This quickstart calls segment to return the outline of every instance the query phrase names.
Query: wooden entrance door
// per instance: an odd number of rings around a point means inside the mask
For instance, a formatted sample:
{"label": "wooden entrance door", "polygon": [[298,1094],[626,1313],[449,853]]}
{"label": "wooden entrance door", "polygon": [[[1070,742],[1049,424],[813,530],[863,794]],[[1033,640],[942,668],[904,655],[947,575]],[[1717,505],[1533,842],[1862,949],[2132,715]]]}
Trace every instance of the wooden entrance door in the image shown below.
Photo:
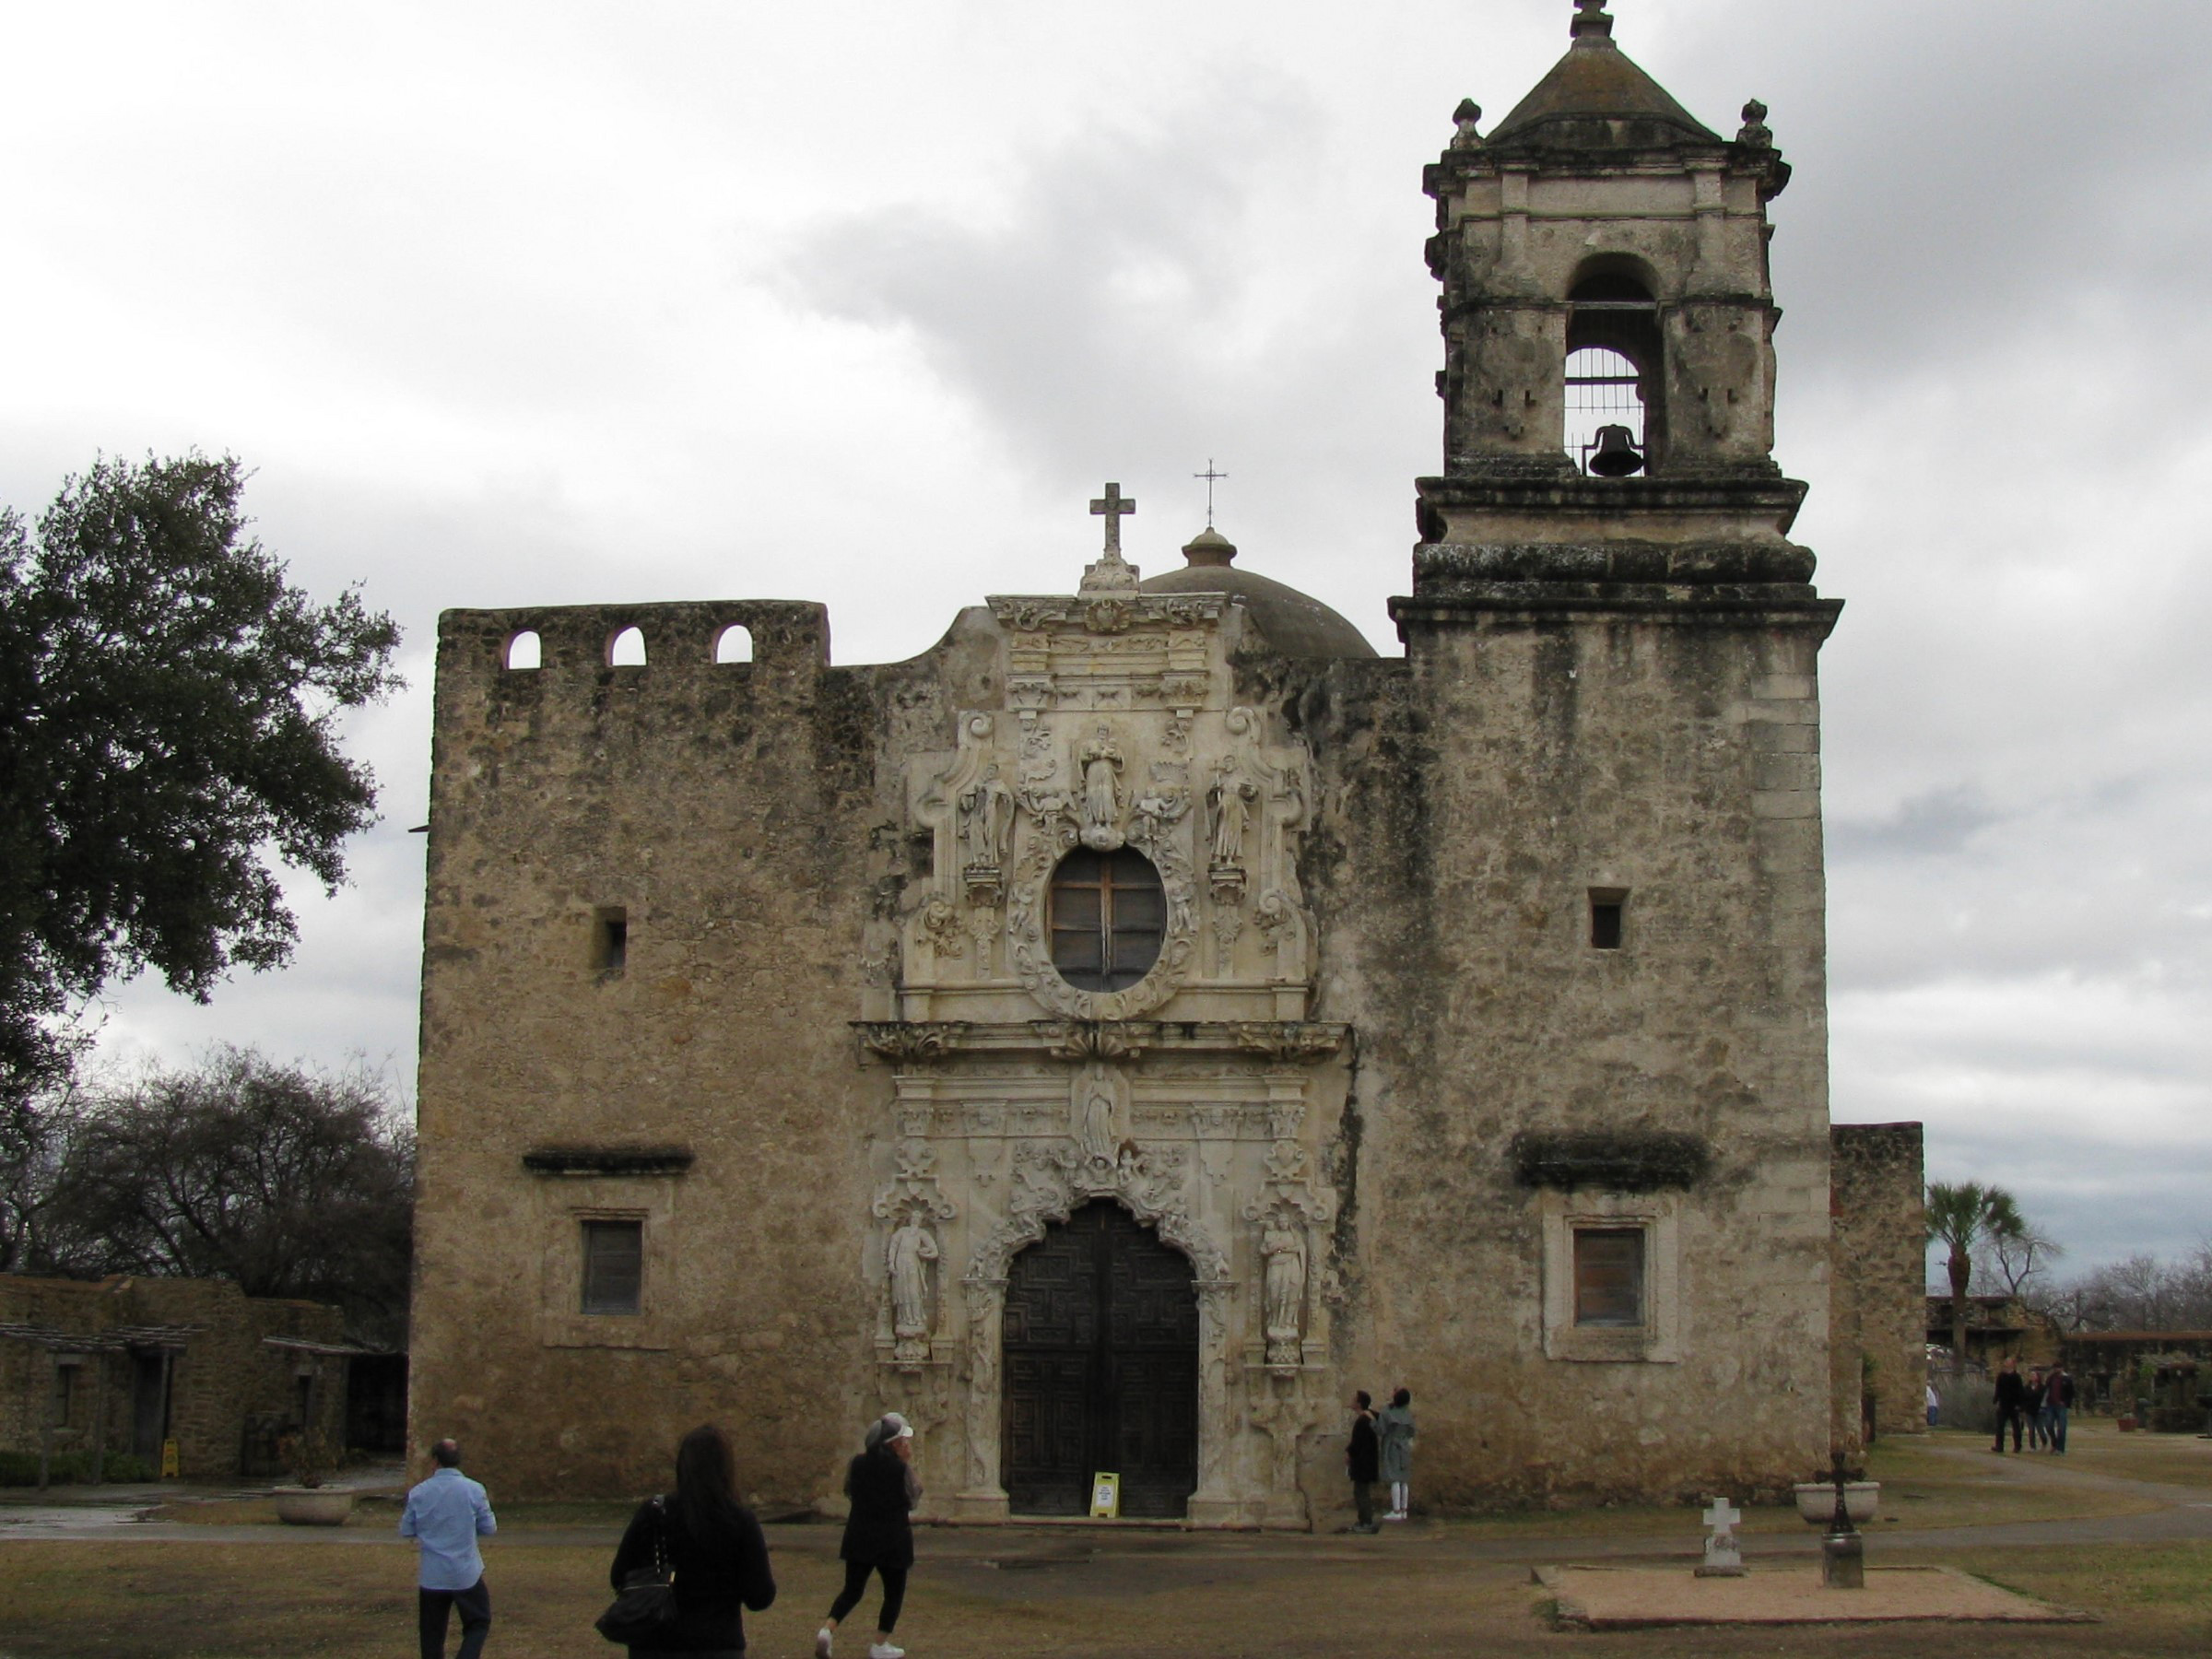
{"label": "wooden entrance door", "polygon": [[1003,1324],[1006,1417],[1002,1467],[1013,1513],[1086,1514],[1092,1474],[1109,1470],[1120,1474],[1123,1515],[1181,1518],[1196,1483],[1197,1311],[1191,1265],[1117,1206],[1104,1200],[1088,1206],[1012,1261]]}

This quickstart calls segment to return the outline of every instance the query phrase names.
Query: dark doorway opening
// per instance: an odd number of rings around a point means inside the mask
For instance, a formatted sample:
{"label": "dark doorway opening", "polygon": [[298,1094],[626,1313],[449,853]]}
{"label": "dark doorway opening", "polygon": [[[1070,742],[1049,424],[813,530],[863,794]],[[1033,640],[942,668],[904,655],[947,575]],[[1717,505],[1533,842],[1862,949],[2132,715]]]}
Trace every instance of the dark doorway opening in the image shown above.
{"label": "dark doorway opening", "polygon": [[169,1430],[168,1364],[166,1356],[159,1352],[132,1352],[132,1453],[144,1458],[158,1459]]}
{"label": "dark doorway opening", "polygon": [[1002,1465],[1012,1512],[1051,1515],[1087,1514],[1092,1475],[1107,1470],[1120,1475],[1122,1515],[1182,1518],[1196,1484],[1197,1307],[1191,1264],[1111,1201],[1088,1206],[1012,1261],[1003,1328],[1006,1405]]}

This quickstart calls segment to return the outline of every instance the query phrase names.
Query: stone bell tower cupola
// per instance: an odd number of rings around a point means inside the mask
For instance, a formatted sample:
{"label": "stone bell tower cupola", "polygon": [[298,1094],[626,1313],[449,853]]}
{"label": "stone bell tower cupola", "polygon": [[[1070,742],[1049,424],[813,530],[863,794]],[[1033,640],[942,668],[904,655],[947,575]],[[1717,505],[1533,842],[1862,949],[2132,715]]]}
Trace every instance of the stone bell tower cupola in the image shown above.
{"label": "stone bell tower cupola", "polygon": [[1421,535],[1429,542],[1781,539],[1803,490],[1783,479],[1771,457],[1774,367],[1766,206],[1790,176],[1755,101],[1733,141],[1703,126],[1617,46],[1602,0],[1576,0],[1570,51],[1486,137],[1473,102],[1460,105],[1455,135],[1424,179],[1439,215],[1428,261],[1442,286],[1444,469],[1419,485]]}

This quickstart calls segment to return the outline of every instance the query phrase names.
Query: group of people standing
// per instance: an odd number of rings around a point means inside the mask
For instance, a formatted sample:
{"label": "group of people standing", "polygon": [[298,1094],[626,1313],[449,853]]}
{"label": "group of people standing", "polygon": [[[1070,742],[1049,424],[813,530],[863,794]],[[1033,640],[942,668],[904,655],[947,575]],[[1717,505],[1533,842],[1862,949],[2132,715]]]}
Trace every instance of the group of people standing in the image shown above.
{"label": "group of people standing", "polygon": [[1352,1485],[1357,1520],[1351,1531],[1371,1535],[1380,1531],[1373,1510],[1373,1486],[1380,1481],[1389,1484],[1391,1507],[1382,1519],[1400,1523],[1409,1518],[1412,1443],[1416,1433],[1409,1390],[1401,1386],[1394,1391],[1390,1405],[1377,1411],[1367,1390],[1357,1391],[1353,1402],[1353,1419],[1347,1449],[1347,1473]]}
{"label": "group of people standing", "polygon": [[2021,1452],[2024,1433],[2029,1447],[2064,1454],[2066,1449],[2068,1418],[2075,1400],[2075,1383],[2062,1365],[2031,1367],[2025,1379],[2020,1375],[2017,1357],[2006,1357],[1994,1382],[1996,1430],[1993,1451],[2002,1454],[2007,1424],[2011,1430],[2014,1453]]}
{"label": "group of people standing", "polygon": [[[778,1594],[759,1519],[737,1498],[734,1450],[721,1428],[706,1424],[685,1435],[677,1452],[675,1490],[642,1501],[629,1524],[609,1570],[611,1588],[630,1589],[635,1575],[668,1575],[674,1618],[647,1643],[629,1643],[630,1653],[682,1653],[701,1659],[737,1659],[747,1647],[742,1613],[770,1607]],[[835,1632],[863,1597],[872,1574],[881,1580],[882,1600],[868,1659],[904,1659],[892,1639],[914,1553],[910,1515],[923,1493],[911,1462],[913,1430],[901,1416],[890,1412],[871,1424],[843,1482],[851,1506],[840,1548],[845,1581],[815,1639],[817,1659],[831,1659]],[[462,1640],[456,1659],[478,1659],[490,1630],[491,1608],[477,1539],[497,1530],[485,1488],[460,1473],[461,1449],[448,1439],[431,1449],[436,1472],[410,1491],[398,1530],[419,1544],[418,1630],[422,1659],[441,1659],[453,1611],[461,1614]]]}

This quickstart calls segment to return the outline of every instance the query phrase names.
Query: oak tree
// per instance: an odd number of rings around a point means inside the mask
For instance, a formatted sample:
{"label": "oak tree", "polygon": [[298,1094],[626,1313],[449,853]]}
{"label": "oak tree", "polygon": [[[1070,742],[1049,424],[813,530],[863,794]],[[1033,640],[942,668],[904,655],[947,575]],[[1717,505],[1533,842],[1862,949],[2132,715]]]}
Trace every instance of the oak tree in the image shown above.
{"label": "oak tree", "polygon": [[287,960],[297,935],[276,865],[308,870],[330,891],[344,878],[343,840],[374,820],[371,772],[339,751],[335,717],[393,690],[398,629],[351,589],[322,606],[288,580],[286,566],[250,535],[240,504],[246,475],[237,459],[194,454],[135,464],[103,458],[65,485],[34,526],[0,509],[0,1108],[22,1112],[33,1092],[66,1073],[74,1051],[66,1018],[110,982],[152,968],[175,990],[202,1001],[233,964],[264,971]]}

